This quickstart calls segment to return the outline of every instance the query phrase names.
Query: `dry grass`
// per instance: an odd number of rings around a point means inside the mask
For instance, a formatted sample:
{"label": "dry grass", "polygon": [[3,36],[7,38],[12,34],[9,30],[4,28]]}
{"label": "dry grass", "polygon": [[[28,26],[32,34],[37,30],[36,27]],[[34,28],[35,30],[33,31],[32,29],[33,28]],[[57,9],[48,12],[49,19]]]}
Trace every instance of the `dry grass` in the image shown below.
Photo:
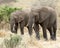
{"label": "dry grass", "polygon": [[[41,37],[40,41],[39,39],[38,41],[35,37],[35,33],[32,33],[34,34],[30,37],[28,34],[27,30],[25,30],[25,34],[24,35],[20,35],[22,38],[22,44],[25,44],[23,45],[17,46],[17,48],[21,48],[19,47],[24,48],[24,47],[29,48],[60,48],[60,36],[58,32],[57,33],[57,40],[55,41],[48,39],[48,41],[46,41]],[[1,42],[2,37],[6,38],[4,37],[7,36],[6,39],[8,37],[9,39],[9,35],[12,33],[7,33],[6,31],[2,32],[4,31],[0,32],[1,35],[0,36],[1,37],[0,42]],[[18,32],[20,32],[19,29]],[[8,32],[10,32],[9,30]],[[49,32],[48,35],[49,36]],[[48,37],[48,38],[49,38],[50,37]]]}

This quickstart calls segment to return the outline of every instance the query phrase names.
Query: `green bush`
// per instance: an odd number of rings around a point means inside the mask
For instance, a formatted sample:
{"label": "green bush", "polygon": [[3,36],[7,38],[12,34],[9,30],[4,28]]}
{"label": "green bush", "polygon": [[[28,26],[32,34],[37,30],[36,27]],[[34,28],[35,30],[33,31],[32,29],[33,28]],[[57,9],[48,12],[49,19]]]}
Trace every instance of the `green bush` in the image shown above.
{"label": "green bush", "polygon": [[8,6],[2,6],[4,7],[0,7],[0,22],[4,20],[4,21],[9,22],[9,18],[11,13],[17,10],[22,10],[22,8],[15,8]]}
{"label": "green bush", "polygon": [[11,36],[11,38],[10,39],[6,39],[4,40],[4,44],[6,48],[15,48],[18,44],[22,44],[21,43],[22,38],[20,36],[16,35],[15,36]]}

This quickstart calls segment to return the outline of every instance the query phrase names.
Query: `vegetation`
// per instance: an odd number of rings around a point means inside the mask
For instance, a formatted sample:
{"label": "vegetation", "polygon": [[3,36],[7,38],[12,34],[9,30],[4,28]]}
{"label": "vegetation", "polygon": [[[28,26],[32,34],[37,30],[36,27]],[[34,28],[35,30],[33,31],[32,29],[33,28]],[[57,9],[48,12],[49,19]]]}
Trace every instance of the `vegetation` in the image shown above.
{"label": "vegetation", "polygon": [[11,35],[10,39],[6,39],[4,40],[4,44],[6,48],[15,48],[18,44],[22,44],[21,43],[22,38],[20,36],[16,35],[12,36]]}
{"label": "vegetation", "polygon": [[22,10],[22,8],[15,8],[8,6],[2,6],[4,7],[0,7],[0,22],[4,20],[5,22],[9,22],[9,18],[11,13],[17,10]]}

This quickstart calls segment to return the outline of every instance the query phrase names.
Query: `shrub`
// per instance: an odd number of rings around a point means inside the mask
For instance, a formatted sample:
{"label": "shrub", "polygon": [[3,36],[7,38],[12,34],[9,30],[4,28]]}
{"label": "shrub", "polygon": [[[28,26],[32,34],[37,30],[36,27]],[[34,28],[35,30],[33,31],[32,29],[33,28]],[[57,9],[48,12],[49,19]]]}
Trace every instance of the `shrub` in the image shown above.
{"label": "shrub", "polygon": [[15,48],[18,44],[22,44],[21,43],[22,38],[20,36],[16,35],[15,36],[11,36],[11,38],[10,39],[6,39],[4,40],[4,44],[6,48]]}
{"label": "shrub", "polygon": [[15,8],[8,6],[2,6],[4,7],[0,7],[0,22],[4,20],[5,22],[9,22],[9,18],[11,13],[17,10],[22,10],[22,8]]}

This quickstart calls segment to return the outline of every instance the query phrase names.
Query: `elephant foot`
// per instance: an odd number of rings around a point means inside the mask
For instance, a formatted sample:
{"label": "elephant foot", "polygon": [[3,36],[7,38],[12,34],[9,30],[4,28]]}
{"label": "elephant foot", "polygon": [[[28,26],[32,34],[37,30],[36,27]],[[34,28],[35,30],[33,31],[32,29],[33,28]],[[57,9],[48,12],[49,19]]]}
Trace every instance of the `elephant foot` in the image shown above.
{"label": "elephant foot", "polygon": [[30,33],[29,31],[29,35],[32,36],[32,32]]}
{"label": "elephant foot", "polygon": [[47,40],[48,42],[48,38],[44,38],[46,42]]}
{"label": "elephant foot", "polygon": [[12,33],[17,34],[17,32],[16,31],[12,31]]}
{"label": "elephant foot", "polygon": [[21,35],[24,35],[24,32],[21,32]]}
{"label": "elephant foot", "polygon": [[56,38],[55,37],[51,37],[51,40],[56,40]]}
{"label": "elephant foot", "polygon": [[40,40],[40,35],[36,35],[36,39]]}
{"label": "elephant foot", "polygon": [[56,41],[56,36],[54,36],[54,40]]}
{"label": "elephant foot", "polygon": [[21,33],[21,35],[24,35],[24,33]]}
{"label": "elephant foot", "polygon": [[56,38],[53,39],[56,41]]}

